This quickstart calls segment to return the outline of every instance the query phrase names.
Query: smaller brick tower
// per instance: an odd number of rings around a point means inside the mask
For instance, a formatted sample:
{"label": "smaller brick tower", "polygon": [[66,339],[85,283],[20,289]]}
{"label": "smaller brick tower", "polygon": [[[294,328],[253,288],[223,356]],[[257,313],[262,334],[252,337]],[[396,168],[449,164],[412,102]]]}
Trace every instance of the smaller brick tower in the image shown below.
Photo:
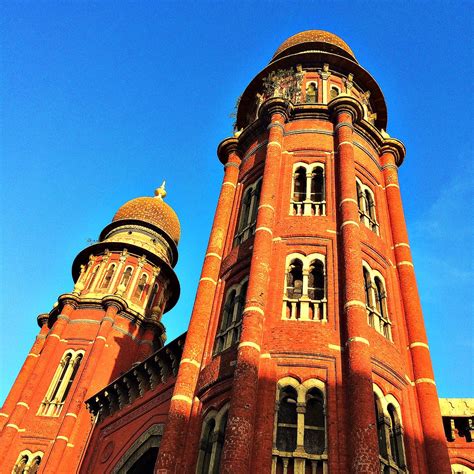
{"label": "smaller brick tower", "polygon": [[61,295],[52,311],[37,318],[41,329],[0,413],[0,456],[2,466],[10,468],[15,465],[33,472],[47,465],[47,472],[76,472],[93,424],[84,401],[137,362],[144,359],[162,346],[166,338],[165,329],[161,322],[162,315],[174,306],[179,296],[179,283],[173,269],[176,264],[180,227],[176,214],[163,200],[166,194],[163,184],[155,193],[156,197],[143,197],[131,200],[122,206],[102,232],[98,242],[81,251],[74,261],[72,270],[75,283],[72,293]]}

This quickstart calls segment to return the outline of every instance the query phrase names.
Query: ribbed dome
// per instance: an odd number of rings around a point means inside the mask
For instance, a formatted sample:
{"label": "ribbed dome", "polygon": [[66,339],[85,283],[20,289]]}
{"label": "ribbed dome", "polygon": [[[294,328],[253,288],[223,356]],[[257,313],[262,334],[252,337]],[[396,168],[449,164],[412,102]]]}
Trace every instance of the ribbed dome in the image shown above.
{"label": "ribbed dome", "polygon": [[273,58],[277,57],[280,53],[289,48],[301,44],[315,42],[336,46],[346,52],[355,59],[354,54],[347,44],[340,38],[334,34],[323,30],[308,30],[296,34],[284,41],[276,51]]}
{"label": "ribbed dome", "polygon": [[180,225],[178,217],[172,208],[161,199],[166,195],[163,186],[155,192],[156,197],[141,197],[133,199],[121,206],[113,218],[113,222],[126,219],[132,219],[144,221],[154,225],[163,230],[177,245],[180,237]]}

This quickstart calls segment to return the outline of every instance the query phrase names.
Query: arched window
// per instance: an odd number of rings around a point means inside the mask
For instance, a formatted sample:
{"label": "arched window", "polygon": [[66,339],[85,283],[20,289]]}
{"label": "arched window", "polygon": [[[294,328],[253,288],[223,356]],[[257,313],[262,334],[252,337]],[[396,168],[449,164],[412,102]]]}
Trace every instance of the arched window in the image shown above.
{"label": "arched window", "polygon": [[214,410],[208,413],[203,422],[203,426],[200,441],[200,446],[196,470],[196,474],[218,474],[220,471],[220,462],[225,436],[225,432],[228,416],[228,405],[226,405],[217,412]]}
{"label": "arched window", "polygon": [[137,286],[134,294],[134,298],[141,300],[143,296],[146,292],[148,276],[146,273],[143,273],[140,278],[137,284]]}
{"label": "arched window", "polygon": [[296,449],[297,443],[297,391],[292,387],[285,387],[280,391],[280,395],[277,418],[277,423],[276,446],[279,451],[292,452]]}
{"label": "arched window", "polygon": [[245,303],[248,281],[246,280],[239,284],[230,287],[226,294],[222,311],[221,320],[219,330],[216,336],[214,354],[217,354],[232,346],[240,340],[240,335],[243,311]]}
{"label": "arched window", "polygon": [[330,91],[330,95],[331,99],[337,97],[340,93],[340,89],[336,86],[331,86]]}
{"label": "arched window", "polygon": [[26,467],[28,463],[29,459],[28,455],[24,454],[26,455],[21,455],[19,460],[16,463],[14,467],[13,472],[15,474],[22,474],[26,471]]}
{"label": "arched window", "polygon": [[299,259],[294,259],[290,264],[288,268],[287,277],[287,286],[286,293],[288,298],[294,299],[298,299],[302,296],[303,292],[303,262]]}
{"label": "arched window", "polygon": [[368,324],[388,339],[391,340],[391,323],[388,315],[385,286],[381,274],[373,270],[364,262],[363,273]]}
{"label": "arched window", "polygon": [[41,457],[37,456],[32,460],[28,472],[28,474],[36,474],[39,468],[41,460]]}
{"label": "arched window", "polygon": [[94,286],[98,273],[100,266],[100,264],[96,265],[95,266],[92,270],[88,285],[87,285],[89,289],[92,289]]}
{"label": "arched window", "polygon": [[112,279],[115,272],[116,265],[115,264],[111,264],[105,274],[102,281],[101,288],[104,289],[108,289]]}
{"label": "arched window", "polygon": [[81,362],[83,358],[84,352],[82,351],[78,351],[68,350],[64,355],[57,369],[49,388],[43,401],[39,408],[38,415],[49,416],[57,416],[59,415],[76,376]]}
{"label": "arched window", "polygon": [[38,451],[34,453],[28,450],[23,450],[20,454],[13,468],[12,473],[15,474],[35,474],[38,470],[43,456],[42,452]]}
{"label": "arched window", "polygon": [[310,82],[306,87],[306,103],[317,103],[318,101],[318,92],[317,83],[315,82]]}
{"label": "arched window", "polygon": [[320,255],[312,255],[306,256],[297,254],[293,254],[287,257],[287,264],[284,301],[282,319],[299,320],[327,321],[327,304],[325,282],[325,269],[324,256]]}
{"label": "arched window", "polygon": [[272,473],[286,472],[313,473],[327,472],[327,451],[324,383],[314,378],[301,383],[291,377],[286,377],[278,382],[276,397],[272,460]]}
{"label": "arched window", "polygon": [[360,221],[367,227],[377,234],[379,233],[379,226],[376,217],[375,201],[373,192],[369,187],[363,184],[357,179],[356,181],[357,199],[359,211],[359,217]]}
{"label": "arched window", "polygon": [[400,420],[399,412],[393,403],[387,401],[389,398],[394,399],[391,395],[384,397],[380,389],[374,385],[374,389],[378,393],[374,393],[374,401],[377,426],[380,459],[381,463],[381,472],[389,474],[394,473],[406,473],[406,466],[403,438],[403,429]]}
{"label": "arched window", "polygon": [[292,195],[290,209],[290,215],[316,216],[325,215],[326,206],[325,195],[325,186],[324,165],[321,163],[312,164],[298,163],[294,165]]}
{"label": "arched window", "polygon": [[306,198],[306,167],[300,167],[295,170],[294,176],[293,200],[297,203],[303,203]]}
{"label": "arched window", "polygon": [[261,189],[261,178],[258,181],[248,186],[245,191],[242,198],[239,221],[236,233],[234,239],[234,246],[239,245],[250,237],[255,232],[255,228],[260,197]]}
{"label": "arched window", "polygon": [[304,445],[306,453],[315,454],[322,454],[325,450],[325,424],[324,401],[324,397],[320,390],[313,388],[308,391],[306,398],[306,411],[304,421]]}
{"label": "arched window", "polygon": [[[157,293],[159,285],[156,281],[153,286],[152,290],[150,293],[147,305],[147,310],[151,310],[153,307],[153,306]],[[138,286],[137,289],[136,291],[138,291]]]}
{"label": "arched window", "polygon": [[131,267],[127,267],[124,272],[122,277],[121,286],[122,284],[125,288],[126,289],[129,283],[133,272],[133,268]]}

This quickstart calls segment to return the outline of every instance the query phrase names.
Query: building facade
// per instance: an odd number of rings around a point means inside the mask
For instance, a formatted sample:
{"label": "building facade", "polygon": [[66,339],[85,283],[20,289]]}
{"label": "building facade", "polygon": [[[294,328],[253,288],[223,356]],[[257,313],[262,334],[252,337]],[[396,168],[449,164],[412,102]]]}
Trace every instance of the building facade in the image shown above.
{"label": "building facade", "polygon": [[218,155],[224,167],[223,181],[187,334],[165,345],[161,316],[176,303],[180,287],[174,271],[180,226],[174,211],[163,201],[164,187],[158,189],[154,198],[138,198],[123,205],[102,233],[99,242],[81,252],[73,264],[74,292],[60,297],[54,310],[38,318],[41,330],[1,412],[2,431],[0,456],[7,472],[163,473],[432,473],[473,472],[471,402],[439,402],[436,389],[404,217],[397,172],[406,152],[402,143],[386,134],[387,111],[382,91],[345,42],[331,33],[316,30],[300,33],[286,40],[241,96],[237,111],[235,135],[219,144]]}

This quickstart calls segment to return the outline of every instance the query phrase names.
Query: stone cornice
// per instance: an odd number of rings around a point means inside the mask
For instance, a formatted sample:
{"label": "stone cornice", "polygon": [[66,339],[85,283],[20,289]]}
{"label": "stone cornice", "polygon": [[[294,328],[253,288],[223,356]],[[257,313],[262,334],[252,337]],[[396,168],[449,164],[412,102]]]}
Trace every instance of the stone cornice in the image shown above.
{"label": "stone cornice", "polygon": [[169,378],[176,377],[181,359],[186,333],[160,349],[143,361],[133,366],[125,373],[113,381],[85,402],[88,409],[92,415],[99,416],[99,421],[130,405],[137,399],[144,396],[148,392],[154,389],[161,384],[166,384]]}

